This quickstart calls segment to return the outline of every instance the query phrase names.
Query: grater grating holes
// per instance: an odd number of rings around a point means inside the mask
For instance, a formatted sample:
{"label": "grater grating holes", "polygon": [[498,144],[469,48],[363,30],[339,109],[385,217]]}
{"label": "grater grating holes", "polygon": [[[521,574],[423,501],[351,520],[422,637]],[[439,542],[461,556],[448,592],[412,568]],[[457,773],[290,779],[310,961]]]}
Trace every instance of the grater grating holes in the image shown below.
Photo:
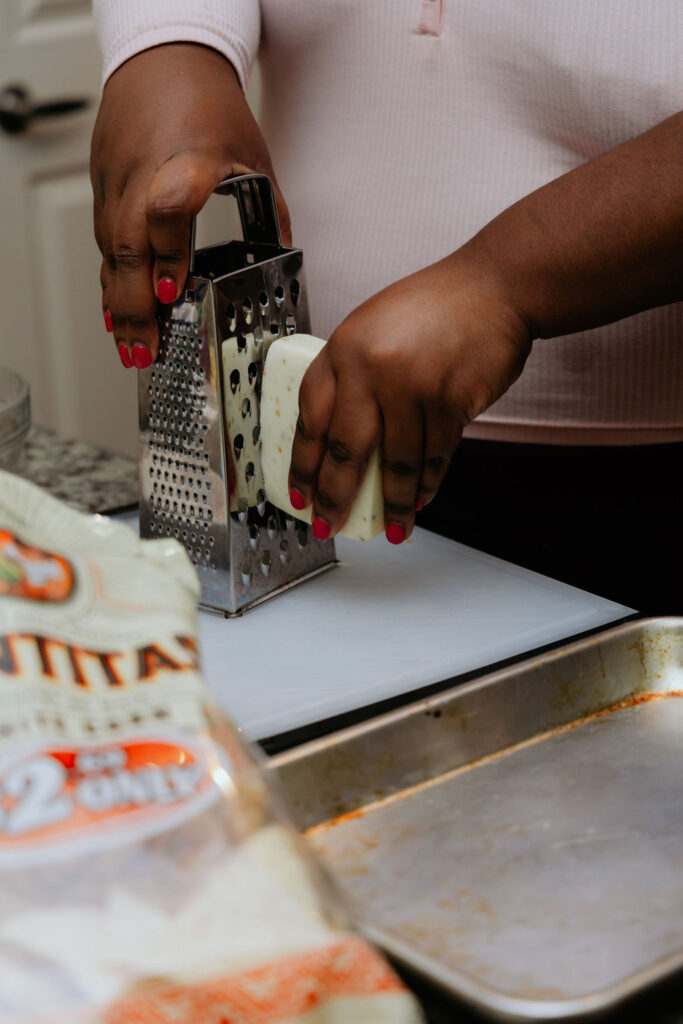
{"label": "grater grating holes", "polygon": [[[157,479],[153,484],[152,506],[160,522],[153,524],[153,532],[183,539],[196,565],[199,551],[189,545],[194,543],[198,535],[187,530],[192,524],[184,517],[188,510],[187,501],[192,493],[197,503],[201,486],[198,475],[206,473],[206,468],[191,464],[203,454],[197,451],[203,447],[203,438],[197,438],[198,426],[194,421],[196,414],[206,406],[206,397],[199,389],[205,373],[200,365],[199,342],[196,330],[181,324],[181,329],[171,332],[176,344],[187,346],[173,351],[170,359],[157,365],[150,375],[151,384],[147,391],[152,398],[150,422],[152,442],[169,456],[154,451],[152,457]],[[156,475],[153,467],[151,476]]]}
{"label": "grater grating holes", "polygon": [[[258,451],[261,442],[258,407],[264,356],[271,341],[296,329],[298,319],[306,330],[305,289],[286,272],[277,270],[275,280],[267,274],[253,276],[255,287],[247,294],[252,282],[243,276],[233,278],[237,293],[214,283],[214,314],[222,329],[223,342],[230,340],[232,356],[223,358],[226,409],[233,395],[227,442],[236,477],[227,487],[234,526],[243,537],[242,558],[235,549],[230,556],[238,587],[241,575],[244,594],[237,603],[241,605],[253,587],[258,594],[273,585],[273,576],[290,573],[301,557],[296,546],[314,548],[306,527],[272,511],[263,494]],[[171,338],[166,361],[161,360],[151,380],[147,412],[155,417],[156,448],[152,474],[144,477],[150,492],[158,484],[154,497],[161,507],[152,510],[159,536],[169,530],[181,539],[196,566],[210,566],[212,554],[219,550],[222,569],[225,560],[220,533],[213,534],[209,497],[211,484],[206,475],[211,465],[207,450],[212,434],[204,420],[206,378],[215,370],[201,367],[206,342],[197,343],[197,329],[180,321],[168,322]],[[226,484],[219,469],[218,491]],[[156,476],[158,470],[170,471],[170,477]],[[223,505],[214,517],[222,523]],[[185,302],[194,302],[194,294],[187,293]],[[170,498],[171,508],[163,506]]]}

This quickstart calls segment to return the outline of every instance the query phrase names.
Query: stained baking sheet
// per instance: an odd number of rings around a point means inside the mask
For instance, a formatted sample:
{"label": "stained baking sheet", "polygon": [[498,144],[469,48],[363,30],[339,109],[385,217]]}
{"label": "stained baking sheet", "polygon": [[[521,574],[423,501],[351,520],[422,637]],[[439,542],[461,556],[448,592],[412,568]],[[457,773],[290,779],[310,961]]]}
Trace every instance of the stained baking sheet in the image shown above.
{"label": "stained baking sheet", "polygon": [[607,1008],[683,965],[683,619],[635,621],[273,758],[303,828],[336,877],[367,934],[398,959],[439,986],[445,998],[464,999],[491,1016],[515,1021],[578,1017]]}

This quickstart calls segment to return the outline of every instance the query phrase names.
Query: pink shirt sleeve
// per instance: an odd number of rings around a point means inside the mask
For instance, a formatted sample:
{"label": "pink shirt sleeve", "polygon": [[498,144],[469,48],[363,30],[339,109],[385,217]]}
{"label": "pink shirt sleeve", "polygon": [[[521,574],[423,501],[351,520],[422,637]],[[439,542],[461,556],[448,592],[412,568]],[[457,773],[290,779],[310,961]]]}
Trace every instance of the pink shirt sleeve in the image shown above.
{"label": "pink shirt sleeve", "polygon": [[245,88],[258,49],[260,33],[260,0],[155,0],[94,0],[93,6],[97,34],[103,57],[103,83],[125,60],[146,49],[165,43],[181,41],[196,42],[213,48],[224,54],[236,70],[243,88]]}

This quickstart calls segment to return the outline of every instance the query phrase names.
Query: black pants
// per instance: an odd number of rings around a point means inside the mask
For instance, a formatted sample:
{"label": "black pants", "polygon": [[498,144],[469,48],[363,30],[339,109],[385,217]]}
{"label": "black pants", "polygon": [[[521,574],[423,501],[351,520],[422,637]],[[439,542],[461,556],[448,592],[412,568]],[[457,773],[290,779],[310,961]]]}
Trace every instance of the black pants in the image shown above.
{"label": "black pants", "polygon": [[621,602],[647,615],[683,614],[683,504],[681,498],[683,444],[617,447],[567,447],[464,440],[459,448],[437,498],[417,516],[417,525],[593,593]]}

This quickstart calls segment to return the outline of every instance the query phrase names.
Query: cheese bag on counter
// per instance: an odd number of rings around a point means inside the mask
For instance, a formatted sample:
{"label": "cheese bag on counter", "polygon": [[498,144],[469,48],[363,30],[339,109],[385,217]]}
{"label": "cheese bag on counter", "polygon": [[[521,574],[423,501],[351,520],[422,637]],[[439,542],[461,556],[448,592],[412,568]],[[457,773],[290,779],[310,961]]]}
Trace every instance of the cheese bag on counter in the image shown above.
{"label": "cheese bag on counter", "polygon": [[[266,497],[270,502],[290,515],[309,523],[313,520],[311,506],[301,510],[294,509],[289,499],[288,473],[299,408],[298,399],[300,384],[309,365],[326,343],[322,340],[305,334],[296,334],[274,341],[268,350],[263,377],[260,414],[261,420],[261,460]],[[351,507],[350,514],[340,534],[350,538],[365,541],[384,531],[384,507],[380,450],[378,448],[371,456],[359,491]]]}
{"label": "cheese bag on counter", "polygon": [[326,879],[292,827],[263,765],[212,701],[201,678],[196,639],[197,580],[187,555],[175,540],[140,541],[126,525],[77,513],[19,478],[0,471],[0,1024],[357,1024],[406,1024],[420,1020],[414,1001],[382,958],[350,929]]}

